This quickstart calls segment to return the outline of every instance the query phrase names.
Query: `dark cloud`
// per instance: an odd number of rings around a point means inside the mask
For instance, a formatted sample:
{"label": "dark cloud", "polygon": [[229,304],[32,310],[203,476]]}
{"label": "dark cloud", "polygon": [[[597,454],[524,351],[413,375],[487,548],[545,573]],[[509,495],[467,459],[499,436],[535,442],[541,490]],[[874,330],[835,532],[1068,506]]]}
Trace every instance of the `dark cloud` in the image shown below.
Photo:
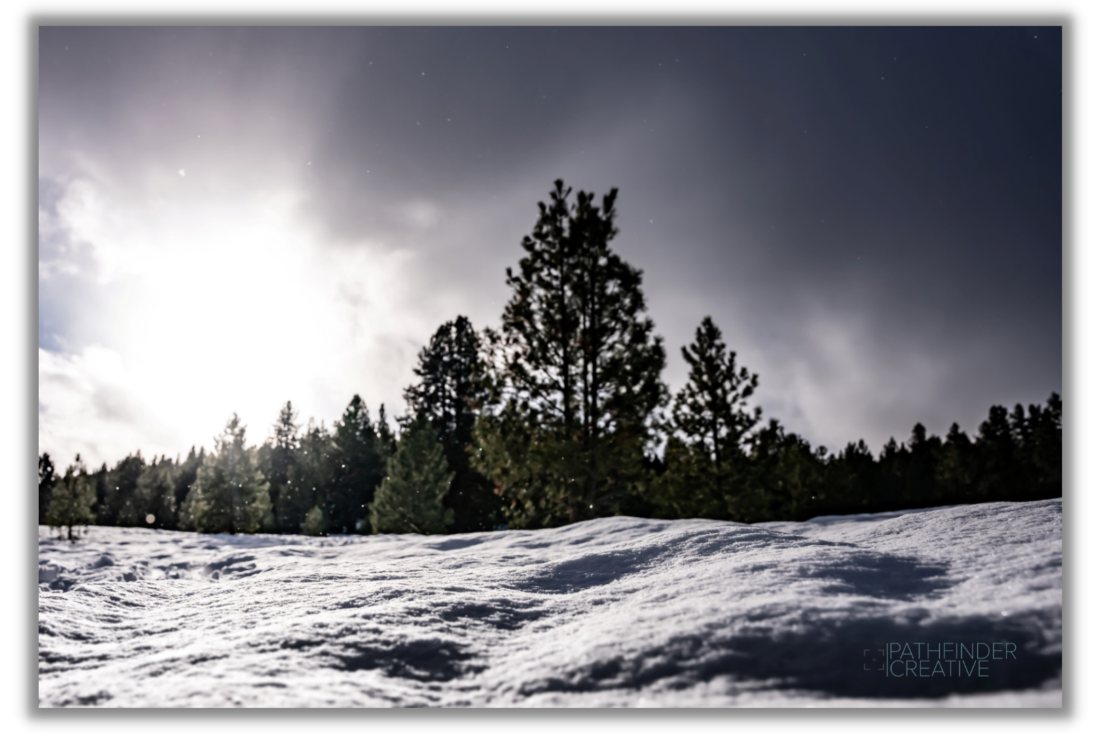
{"label": "dark cloud", "polygon": [[[483,325],[495,325],[504,299],[503,268],[513,263],[554,178],[597,193],[620,187],[620,253],[643,270],[651,311],[670,348],[669,380],[675,388],[685,376],[677,353],[704,315],[711,314],[748,366],[761,374],[761,402],[786,424],[833,448],[861,437],[878,446],[891,434],[903,437],[918,419],[940,433],[955,419],[972,431],[993,402],[1039,401],[1061,387],[1061,28],[498,28],[42,29],[40,36],[40,131],[44,172],[60,177],[77,151],[141,196],[154,172],[192,166],[188,180],[216,197],[291,179],[306,192],[298,210],[329,246],[409,250],[420,255],[416,284],[426,302],[447,299]],[[45,288],[39,310],[55,325],[73,307]],[[43,347],[65,327],[56,325],[39,334]],[[59,193],[39,192],[47,209]]]}

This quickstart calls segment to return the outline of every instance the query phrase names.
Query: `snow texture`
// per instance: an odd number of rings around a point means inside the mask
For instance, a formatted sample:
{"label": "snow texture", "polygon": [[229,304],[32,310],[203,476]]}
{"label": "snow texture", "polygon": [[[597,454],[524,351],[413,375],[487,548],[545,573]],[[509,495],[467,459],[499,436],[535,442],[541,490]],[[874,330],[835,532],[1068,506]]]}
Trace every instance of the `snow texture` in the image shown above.
{"label": "snow texture", "polygon": [[[1062,651],[1062,503],[1060,499],[1028,503],[999,503],[752,525],[704,520],[659,521],[616,516],[555,529],[442,536],[390,535],[366,537],[236,536],[100,527],[73,544],[39,528],[39,698],[41,706],[790,706],[1061,706]],[[886,677],[874,662],[887,643],[1015,643],[1016,659],[989,662],[986,676]]]}

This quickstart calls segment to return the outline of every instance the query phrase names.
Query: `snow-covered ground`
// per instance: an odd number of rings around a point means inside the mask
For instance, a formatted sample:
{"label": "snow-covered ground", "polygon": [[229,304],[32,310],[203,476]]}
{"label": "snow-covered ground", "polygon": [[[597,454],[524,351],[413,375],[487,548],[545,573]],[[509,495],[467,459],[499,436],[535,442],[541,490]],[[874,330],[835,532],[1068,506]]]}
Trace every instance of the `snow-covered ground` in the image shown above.
{"label": "snow-covered ground", "polygon": [[[752,526],[705,520],[663,521],[615,516],[556,529],[445,536],[306,537],[204,535],[94,526],[87,537],[73,544],[39,530],[39,697],[41,706],[773,706],[806,705],[1061,706],[1062,638],[1062,501],[1001,503]],[[987,646],[984,666],[968,660],[966,650],[980,654]],[[906,676],[906,662],[925,660],[926,677],[918,665]]]}

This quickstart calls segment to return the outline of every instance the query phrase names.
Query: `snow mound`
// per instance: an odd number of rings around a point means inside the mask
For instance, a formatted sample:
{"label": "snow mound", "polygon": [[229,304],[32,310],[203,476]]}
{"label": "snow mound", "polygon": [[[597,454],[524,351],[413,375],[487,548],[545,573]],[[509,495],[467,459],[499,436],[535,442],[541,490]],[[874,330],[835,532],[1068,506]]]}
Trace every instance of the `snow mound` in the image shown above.
{"label": "snow mound", "polygon": [[[39,697],[41,706],[520,706],[931,705],[1061,706],[1061,499],[1028,503],[1000,503],[753,525],[704,520],[664,521],[615,516],[556,529],[441,536],[308,537],[203,535],[142,529],[97,527],[75,544],[39,531]],[[890,643],[946,647],[999,643],[1014,656],[986,662],[984,677],[953,663],[951,674],[885,676]]]}

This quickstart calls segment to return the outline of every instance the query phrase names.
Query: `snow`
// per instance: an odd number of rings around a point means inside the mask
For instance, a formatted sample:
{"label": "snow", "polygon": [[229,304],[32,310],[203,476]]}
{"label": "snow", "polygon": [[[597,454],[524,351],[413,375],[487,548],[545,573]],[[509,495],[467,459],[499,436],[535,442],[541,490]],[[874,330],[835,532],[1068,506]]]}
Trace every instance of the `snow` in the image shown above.
{"label": "snow", "polygon": [[[942,706],[1057,707],[1062,705],[1062,503],[1059,499],[1027,503],[999,503],[752,525],[704,520],[663,521],[614,516],[555,529],[438,536],[331,537],[202,535],[133,528],[91,527],[88,536],[72,544],[39,528],[39,706],[175,707],[180,706]],[[987,661],[986,674],[886,677],[873,660],[889,644],[1014,643],[1015,658]]]}

